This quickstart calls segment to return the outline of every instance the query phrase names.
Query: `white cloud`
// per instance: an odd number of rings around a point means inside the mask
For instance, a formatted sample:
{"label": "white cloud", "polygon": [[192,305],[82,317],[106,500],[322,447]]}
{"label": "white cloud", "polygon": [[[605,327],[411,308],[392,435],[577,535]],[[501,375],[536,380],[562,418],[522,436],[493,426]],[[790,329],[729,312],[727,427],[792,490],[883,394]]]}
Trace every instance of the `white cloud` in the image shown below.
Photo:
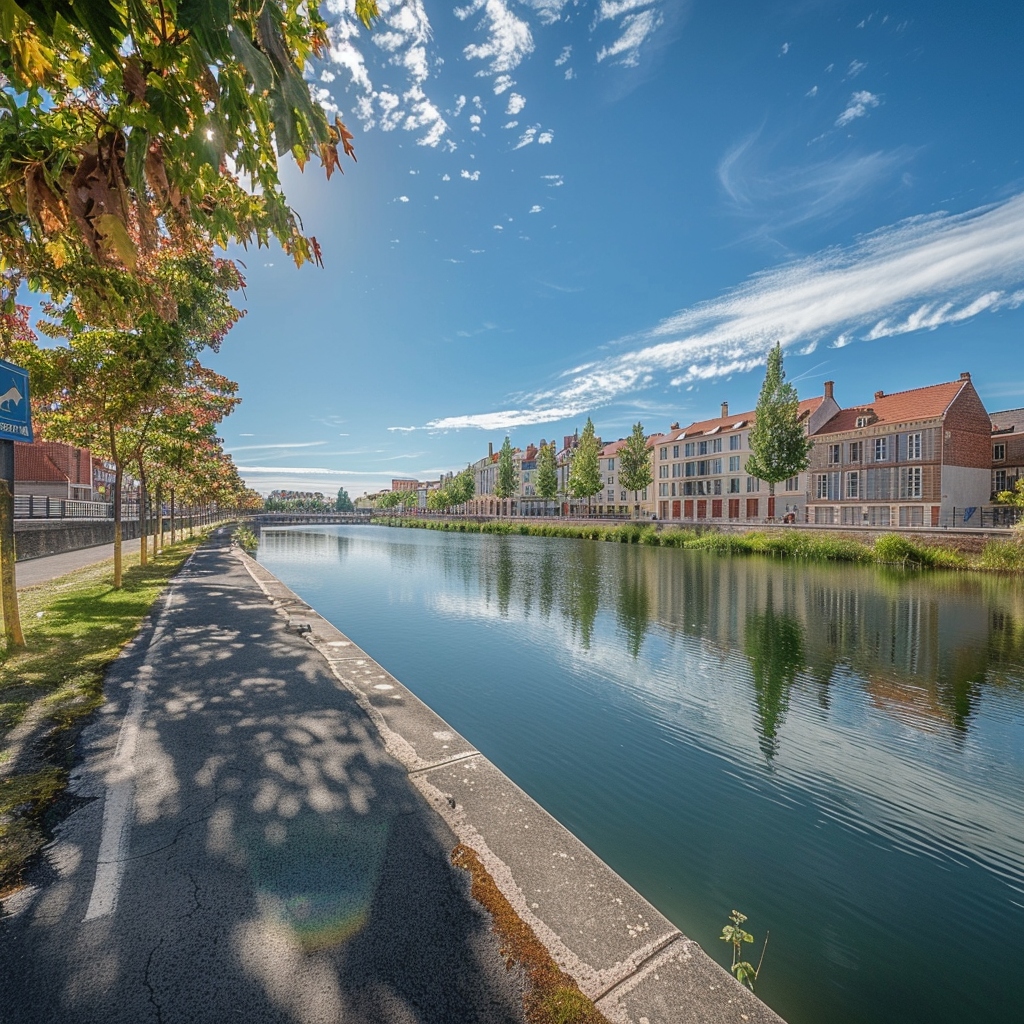
{"label": "white cloud", "polygon": [[398,201],[404,203],[408,203],[410,198],[404,195],[402,195],[398,197]]}
{"label": "white cloud", "polygon": [[[663,23],[663,16],[656,8],[649,8],[636,13],[625,16],[619,27],[620,37],[609,46],[603,47],[597,52],[597,61],[601,62],[609,58],[618,58],[615,62],[627,67],[633,67],[639,64],[641,46]],[[640,5],[630,0],[622,0],[622,4]],[[607,6],[621,6],[602,3],[602,9]]]}
{"label": "white cloud", "polygon": [[526,129],[526,130],[520,137],[519,142],[512,148],[516,150],[520,149],[534,142],[538,131],[538,126],[534,126]]}
{"label": "white cloud", "polygon": [[866,90],[862,90],[853,93],[846,107],[836,120],[835,125],[839,127],[843,127],[852,121],[866,115],[869,108],[877,108],[881,101],[879,97]]}
{"label": "white cloud", "polygon": [[456,16],[464,20],[481,11],[482,15],[476,28],[486,36],[483,42],[466,46],[463,52],[467,60],[480,60],[488,63],[488,69],[482,73],[503,74],[515,69],[534,49],[534,41],[528,24],[516,16],[503,0],[474,0],[467,7],[454,9]]}
{"label": "white cloud", "polygon": [[860,74],[867,66],[867,62],[863,62],[856,60],[852,60],[849,66],[845,78],[853,78]]}
{"label": "white cloud", "polygon": [[564,75],[565,80],[573,80],[576,76],[573,68],[567,68]]}
{"label": "white cloud", "polygon": [[571,44],[564,47],[559,56],[554,62],[555,66],[561,66],[567,63],[571,57],[572,49]]}
{"label": "white cloud", "polygon": [[519,120],[512,120],[501,126],[505,129],[513,129],[519,125]]}
{"label": "white cloud", "polygon": [[567,4],[569,0],[522,0],[525,4],[535,10],[539,21],[544,25],[553,24],[559,20],[562,10]]}
{"label": "white cloud", "polygon": [[480,178],[480,170],[469,171],[465,169],[461,171],[461,178],[472,181],[478,181]]}
{"label": "white cloud", "polygon": [[790,48],[790,43],[786,42],[781,45],[781,54],[784,55],[788,53]]}
{"label": "white cloud", "polygon": [[543,208],[542,206],[535,204],[530,208],[529,213],[533,214],[537,213],[542,212]]}
{"label": "white cloud", "polygon": [[817,95],[818,91],[818,86],[814,85],[805,95],[808,97],[813,97]]}
{"label": "white cloud", "polygon": [[549,186],[556,187],[562,186],[564,183],[563,176],[559,174],[547,174],[541,176],[542,180],[546,181]]}
{"label": "white cloud", "polygon": [[[323,441],[316,441],[313,442],[271,443],[265,444],[236,446],[225,449],[228,453],[246,450],[285,449],[292,449],[323,446],[329,442]],[[253,434],[243,434],[239,436],[251,437]]]}
{"label": "white cloud", "polygon": [[554,135],[553,131],[547,130],[540,133],[537,139],[538,145],[544,145],[552,143]]}
{"label": "white cloud", "polygon": [[681,311],[639,335],[624,340],[628,348],[564,374],[548,389],[530,389],[531,398],[499,412],[440,417],[426,424],[432,430],[476,428],[492,430],[569,418],[667,382],[678,387],[751,370],[762,364],[766,350],[777,341],[794,351],[833,338],[832,347],[841,348],[857,340],[879,340],[967,320],[985,312],[1024,306],[1024,197],[1023,193],[1003,203],[957,215],[942,213],[914,218],[870,234],[845,250],[829,250],[755,276],[723,296]]}
{"label": "white cloud", "polygon": [[526,104],[526,99],[520,94],[513,92],[509,97],[506,114],[510,116],[516,116],[522,111]]}
{"label": "white cloud", "polygon": [[496,96],[502,94],[515,85],[515,81],[507,74],[502,74],[495,78],[493,84],[493,90]]}

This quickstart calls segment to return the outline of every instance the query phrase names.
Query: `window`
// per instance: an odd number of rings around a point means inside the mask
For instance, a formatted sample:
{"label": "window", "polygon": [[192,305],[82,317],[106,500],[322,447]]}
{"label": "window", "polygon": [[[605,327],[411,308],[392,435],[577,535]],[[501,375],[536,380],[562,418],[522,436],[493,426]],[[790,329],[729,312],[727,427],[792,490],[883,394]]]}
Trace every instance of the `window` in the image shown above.
{"label": "window", "polygon": [[861,463],[863,460],[863,441],[850,442],[848,448],[848,461],[851,463]]}
{"label": "window", "polygon": [[868,424],[868,417],[864,416],[861,416],[856,418],[856,428],[865,428]]}
{"label": "window", "polygon": [[606,461],[608,462],[607,469],[610,472],[614,471],[614,458],[610,458]]}
{"label": "window", "polygon": [[608,503],[614,503],[615,497],[615,492],[612,490],[608,490]]}
{"label": "window", "polygon": [[701,460],[696,463],[698,477],[699,476],[705,476],[710,475],[712,462],[711,460]]}
{"label": "window", "polygon": [[625,490],[620,491],[620,501],[624,502],[625,501],[627,500],[627,495]]}
{"label": "window", "polygon": [[921,467],[904,468],[900,472],[900,498],[920,498],[922,494],[922,471]]}
{"label": "window", "polygon": [[846,498],[851,499],[859,498],[859,472],[850,472],[846,474]]}
{"label": "window", "polygon": [[665,466],[659,466],[659,478],[664,479],[668,478],[669,474],[669,468],[666,464]]}
{"label": "window", "polygon": [[695,456],[695,445],[693,442],[685,443],[684,450],[684,456],[688,458]]}
{"label": "window", "polygon": [[827,447],[827,462],[831,465],[839,464],[841,461],[841,444],[829,444]]}
{"label": "window", "polygon": [[611,487],[613,487],[615,483],[615,479],[614,476],[607,476],[606,483]]}
{"label": "window", "polygon": [[659,486],[659,496],[668,497],[668,483],[660,483]]}
{"label": "window", "polygon": [[1005,443],[1001,443],[993,445],[993,461],[1001,461],[1005,460]]}
{"label": "window", "polygon": [[722,441],[722,437],[716,437],[712,441],[711,449],[712,453],[720,453],[723,448]]}
{"label": "window", "polygon": [[818,499],[828,499],[828,474],[816,474],[815,479],[816,483],[815,496]]}
{"label": "window", "polygon": [[922,436],[920,432],[907,434],[907,460],[920,460],[922,457]]}
{"label": "window", "polygon": [[796,475],[789,478],[785,481],[784,490],[788,492],[800,491],[799,480],[799,475]]}
{"label": "window", "polygon": [[747,492],[754,492],[760,490],[760,481],[758,478],[748,477],[746,479],[746,488]]}
{"label": "window", "polygon": [[740,478],[731,478],[729,482],[729,493],[739,493],[741,488],[740,487]]}
{"label": "window", "polygon": [[672,459],[679,459],[679,445],[674,445],[672,452]]}
{"label": "window", "polygon": [[683,476],[683,464],[679,463],[673,463],[671,467],[671,473],[672,477],[677,478]]}
{"label": "window", "polygon": [[729,472],[738,472],[740,469],[740,456],[729,456]]}
{"label": "window", "polygon": [[1006,479],[1007,481],[1007,475],[1006,470],[997,470],[994,475],[995,484],[993,489],[997,492],[1002,492],[1007,490]]}
{"label": "window", "polygon": [[697,455],[708,455],[708,441],[704,440],[697,443]]}
{"label": "window", "polygon": [[722,495],[722,482],[719,478],[713,481],[713,494],[718,495]]}
{"label": "window", "polygon": [[888,460],[888,438],[883,436],[874,439],[874,461],[879,462]]}
{"label": "window", "polygon": [[722,472],[722,459],[719,458],[710,460],[710,475],[720,475]]}
{"label": "window", "polygon": [[685,465],[685,476],[690,477],[695,476],[696,463],[692,462],[686,462]]}
{"label": "window", "polygon": [[741,449],[742,438],[740,434],[732,434],[729,439],[729,449],[733,451]]}
{"label": "window", "polygon": [[530,474],[528,473],[524,473],[523,476],[523,482],[525,483],[529,483],[530,481]]}
{"label": "window", "polygon": [[665,446],[660,448],[659,456],[660,460],[667,460],[668,456],[668,450],[667,446]]}
{"label": "window", "polygon": [[687,496],[692,496],[695,492],[694,487],[694,483],[690,481],[683,483],[683,489],[682,493]]}

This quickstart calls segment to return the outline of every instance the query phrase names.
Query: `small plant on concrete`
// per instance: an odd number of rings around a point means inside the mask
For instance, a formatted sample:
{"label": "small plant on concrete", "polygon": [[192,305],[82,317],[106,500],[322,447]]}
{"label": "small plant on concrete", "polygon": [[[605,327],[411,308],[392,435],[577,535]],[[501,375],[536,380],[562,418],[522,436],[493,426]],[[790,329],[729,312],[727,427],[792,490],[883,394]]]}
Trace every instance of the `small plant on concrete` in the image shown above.
{"label": "small plant on concrete", "polygon": [[236,529],[234,536],[235,541],[246,551],[254,551],[258,546],[258,539],[255,533],[247,527],[242,526]]}
{"label": "small plant on concrete", "polygon": [[747,917],[734,909],[730,915],[731,924],[724,926],[720,939],[732,944],[732,958],[731,971],[738,980],[754,991],[754,984],[759,975],[768,941],[769,933],[767,933],[758,964],[756,968],[750,963],[742,959],[742,949],[743,943],[754,943],[753,935],[741,928]]}

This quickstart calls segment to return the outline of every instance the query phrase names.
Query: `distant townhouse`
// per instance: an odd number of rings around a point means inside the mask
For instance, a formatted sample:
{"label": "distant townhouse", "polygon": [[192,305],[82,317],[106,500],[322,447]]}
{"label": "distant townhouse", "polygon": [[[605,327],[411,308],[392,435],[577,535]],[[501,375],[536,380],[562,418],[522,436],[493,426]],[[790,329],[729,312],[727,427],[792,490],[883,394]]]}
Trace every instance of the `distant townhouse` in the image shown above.
{"label": "distant townhouse", "polygon": [[73,500],[92,500],[94,479],[94,461],[89,450],[57,442],[37,440],[33,443],[15,442],[15,495],[34,495]]}
{"label": "distant townhouse", "polygon": [[[658,518],[664,520],[700,521],[709,520],[753,521],[791,513],[802,520],[807,491],[807,473],[798,473],[777,486],[774,501],[770,500],[768,485],[746,473],[745,467],[751,453],[748,434],[756,419],[753,411],[730,415],[728,403],[722,402],[720,417],[693,423],[682,429],[674,423],[666,433],[651,438]],[[828,381],[822,395],[799,403],[797,417],[811,435],[840,410],[833,393],[833,382]]]}
{"label": "distant townhouse", "polygon": [[[594,499],[596,513],[604,515],[631,516],[635,502],[633,492],[626,490],[619,478],[621,467],[621,452],[627,443],[627,439],[620,439],[603,447],[600,453],[600,466],[603,484],[602,490]],[[648,506],[650,488],[649,486],[636,494],[636,503],[640,504],[642,510]]]}
{"label": "distant townhouse", "polygon": [[871,403],[841,410],[813,433],[806,521],[821,524],[897,527],[935,526],[954,521],[954,510],[984,506],[991,493],[993,456],[992,423],[967,373],[962,373],[958,380],[892,394],[877,391]]}
{"label": "distant townhouse", "polygon": [[1014,488],[1016,482],[1024,476],[1024,409],[1015,409],[991,413],[992,435],[992,468],[991,497]]}

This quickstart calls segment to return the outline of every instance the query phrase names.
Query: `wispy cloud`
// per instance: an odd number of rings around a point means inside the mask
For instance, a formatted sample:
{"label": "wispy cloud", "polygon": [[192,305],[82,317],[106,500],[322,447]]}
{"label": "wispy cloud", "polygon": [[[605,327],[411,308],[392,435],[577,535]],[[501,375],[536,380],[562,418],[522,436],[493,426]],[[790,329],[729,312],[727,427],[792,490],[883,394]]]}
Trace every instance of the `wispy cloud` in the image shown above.
{"label": "wispy cloud", "polygon": [[1023,193],[1002,203],[955,215],[944,213],[917,217],[877,231],[846,249],[832,249],[758,275],[721,297],[685,309],[639,335],[623,340],[624,350],[571,371],[529,399],[496,412],[438,417],[426,425],[433,430],[472,428],[495,430],[565,419],[665,385],[681,386],[752,370],[763,362],[766,350],[778,340],[785,348],[809,348],[812,344],[831,341],[836,348],[857,340],[879,340],[964,321],[981,313],[1024,305],[1024,197]]}
{"label": "wispy cloud", "polygon": [[[273,443],[235,446],[230,448],[226,448],[225,451],[232,452],[247,450],[292,449],[315,447],[325,445],[329,442],[325,441],[314,441],[309,442]],[[252,436],[251,434],[241,436]]]}
{"label": "wispy cloud", "polygon": [[880,97],[866,90],[861,90],[853,93],[846,107],[840,114],[834,123],[838,127],[842,127],[857,119],[865,116],[870,108],[877,108],[881,102]]}

